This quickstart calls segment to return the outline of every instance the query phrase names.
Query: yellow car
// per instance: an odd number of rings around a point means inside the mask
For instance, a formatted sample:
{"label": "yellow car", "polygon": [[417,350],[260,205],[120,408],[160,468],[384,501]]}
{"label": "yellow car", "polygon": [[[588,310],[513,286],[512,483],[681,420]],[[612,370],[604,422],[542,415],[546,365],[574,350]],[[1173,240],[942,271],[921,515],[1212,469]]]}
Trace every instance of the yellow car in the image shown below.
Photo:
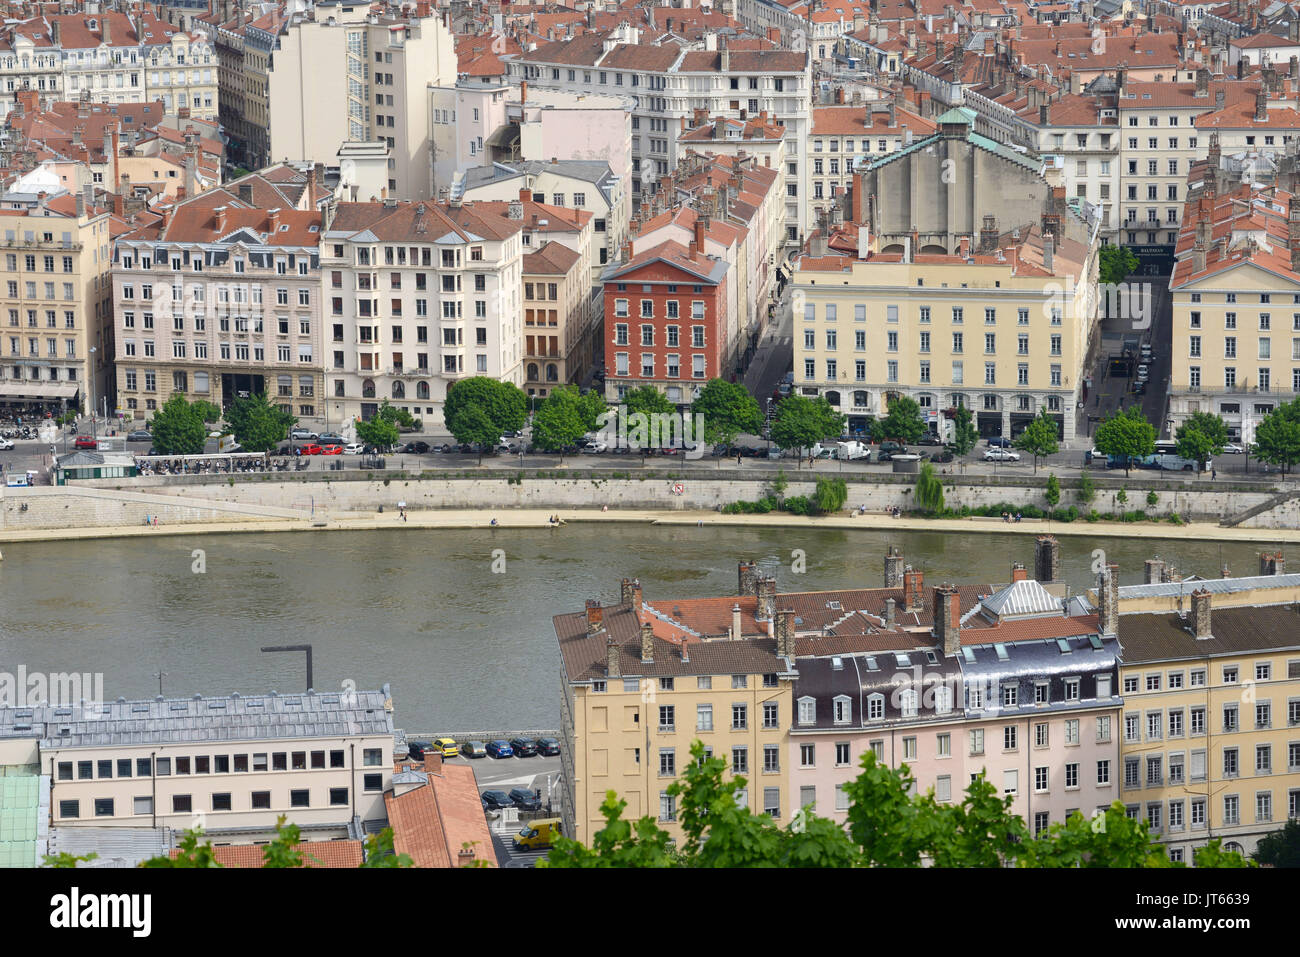
{"label": "yellow car", "polygon": [[555,837],[560,836],[562,832],[561,821],[557,818],[535,820],[524,825],[522,829],[513,839],[513,844],[516,849],[541,849],[550,847],[553,843]]}
{"label": "yellow car", "polygon": [[435,738],[431,743],[433,748],[440,751],[444,758],[456,757],[459,753],[459,747],[453,738]]}

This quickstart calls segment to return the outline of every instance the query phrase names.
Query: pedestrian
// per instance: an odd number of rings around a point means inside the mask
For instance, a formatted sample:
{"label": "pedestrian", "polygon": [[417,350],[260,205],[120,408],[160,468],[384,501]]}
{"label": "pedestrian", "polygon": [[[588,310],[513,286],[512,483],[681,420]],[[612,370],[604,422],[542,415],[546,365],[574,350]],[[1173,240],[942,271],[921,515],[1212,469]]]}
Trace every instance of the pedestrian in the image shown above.
{"label": "pedestrian", "polygon": [[1217,478],[1217,469],[1212,467],[1212,480],[1218,479]]}
{"label": "pedestrian", "polygon": [[736,461],[738,466],[742,464],[742,458],[741,453],[737,450]]}

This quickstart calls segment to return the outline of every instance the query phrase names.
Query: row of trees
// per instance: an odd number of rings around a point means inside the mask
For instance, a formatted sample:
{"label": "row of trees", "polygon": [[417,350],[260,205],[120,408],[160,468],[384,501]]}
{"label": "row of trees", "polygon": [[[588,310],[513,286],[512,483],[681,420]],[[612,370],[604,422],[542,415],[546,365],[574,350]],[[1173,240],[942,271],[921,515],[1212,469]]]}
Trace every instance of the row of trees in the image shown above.
{"label": "row of trees", "polygon": [[[1000,795],[982,774],[971,782],[961,803],[938,802],[933,791],[919,795],[907,764],[893,769],[877,762],[871,749],[863,755],[861,775],[843,786],[850,802],[845,827],[817,814],[815,808],[801,808],[784,828],[766,814],[755,814],[735,797],[747,784],[741,775],[724,780],[727,763],[720,757],[706,757],[702,742],[696,741],[682,777],[667,789],[677,802],[684,840],[674,843],[652,816],[629,822],[621,817],[627,803],[610,790],[601,810],[606,822],[587,845],[561,838],[538,867],[907,867],[1088,867],[1163,868],[1176,866],[1150,834],[1147,821],[1130,819],[1117,801],[1103,815],[1089,820],[1078,812],[1033,837],[1022,818],[1011,812],[1012,797]],[[1223,851],[1217,838],[1195,853],[1196,867],[1251,867],[1239,853]]]}

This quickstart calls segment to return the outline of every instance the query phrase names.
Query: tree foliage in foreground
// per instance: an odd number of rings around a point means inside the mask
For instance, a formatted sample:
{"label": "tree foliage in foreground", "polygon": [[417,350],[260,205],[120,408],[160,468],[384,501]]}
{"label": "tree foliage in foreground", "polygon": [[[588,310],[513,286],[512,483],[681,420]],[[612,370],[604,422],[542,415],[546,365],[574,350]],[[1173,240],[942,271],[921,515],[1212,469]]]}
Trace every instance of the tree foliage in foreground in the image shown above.
{"label": "tree foliage in foreground", "polygon": [[[878,762],[870,749],[862,755],[860,776],[843,787],[851,802],[844,827],[808,808],[799,809],[786,826],[736,803],[736,793],[748,783],[742,775],[723,780],[728,766],[721,757],[706,758],[702,742],[694,742],[684,775],[667,789],[678,802],[683,839],[676,843],[651,815],[630,822],[621,817],[626,805],[611,789],[601,809],[607,824],[593,835],[590,847],[570,838],[559,838],[540,867],[919,867],[1175,867],[1152,837],[1146,821],[1128,819],[1120,802],[1092,820],[1078,813],[1031,838],[1022,818],[1010,812],[1012,798],[1001,796],[982,774],[969,785],[962,803],[938,803],[932,790],[924,796],[912,793],[915,782],[907,765],[892,769]],[[1218,839],[1196,853],[1197,867],[1252,867],[1240,854],[1221,850]]]}

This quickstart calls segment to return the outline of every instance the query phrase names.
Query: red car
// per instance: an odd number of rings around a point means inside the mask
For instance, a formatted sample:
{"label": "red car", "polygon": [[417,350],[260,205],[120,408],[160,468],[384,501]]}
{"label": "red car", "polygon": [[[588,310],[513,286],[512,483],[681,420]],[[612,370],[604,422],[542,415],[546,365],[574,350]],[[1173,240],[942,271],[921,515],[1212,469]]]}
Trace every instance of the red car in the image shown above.
{"label": "red car", "polygon": [[93,450],[97,449],[97,443],[95,439],[90,436],[80,435],[75,439],[74,448],[79,450],[86,449]]}
{"label": "red car", "polygon": [[339,455],[343,454],[343,448],[341,445],[333,444],[329,444],[321,447],[319,455]]}
{"label": "red car", "polygon": [[320,445],[316,444],[307,444],[299,447],[299,454],[306,456],[322,454],[322,449]]}

